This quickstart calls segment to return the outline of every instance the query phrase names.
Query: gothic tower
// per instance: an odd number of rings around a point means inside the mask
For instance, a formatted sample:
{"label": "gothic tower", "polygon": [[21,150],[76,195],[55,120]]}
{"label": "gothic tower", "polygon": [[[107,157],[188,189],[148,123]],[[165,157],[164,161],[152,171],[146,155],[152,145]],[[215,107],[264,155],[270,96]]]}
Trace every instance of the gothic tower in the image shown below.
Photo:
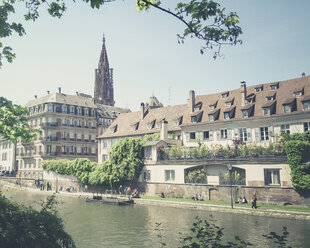
{"label": "gothic tower", "polygon": [[114,106],[115,101],[114,100],[113,76],[113,69],[109,68],[109,64],[108,59],[105,43],[105,38],[103,34],[103,41],[101,53],[97,69],[95,69],[95,82],[94,95],[95,103],[98,103],[106,105]]}

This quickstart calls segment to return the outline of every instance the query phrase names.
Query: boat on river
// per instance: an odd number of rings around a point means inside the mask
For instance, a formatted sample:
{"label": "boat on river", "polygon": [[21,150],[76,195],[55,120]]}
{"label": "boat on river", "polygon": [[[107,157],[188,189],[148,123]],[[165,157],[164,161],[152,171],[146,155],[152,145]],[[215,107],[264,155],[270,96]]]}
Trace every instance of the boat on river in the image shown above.
{"label": "boat on river", "polygon": [[103,204],[114,205],[118,206],[129,205],[134,204],[134,200],[130,199],[114,197],[104,197],[102,198],[102,202]]}

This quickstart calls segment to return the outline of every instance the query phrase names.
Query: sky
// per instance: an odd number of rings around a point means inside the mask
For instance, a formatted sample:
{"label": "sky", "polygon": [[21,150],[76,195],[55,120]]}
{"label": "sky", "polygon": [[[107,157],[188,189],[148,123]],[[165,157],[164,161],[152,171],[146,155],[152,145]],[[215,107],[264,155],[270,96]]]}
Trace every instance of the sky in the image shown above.
{"label": "sky", "polygon": [[[110,67],[114,68],[114,91],[116,106],[130,109],[134,111],[139,110],[140,103],[148,100],[153,94],[165,105],[185,104],[188,98],[189,90],[194,90],[198,96],[239,88],[241,81],[246,81],[247,85],[253,85],[290,79],[300,77],[303,72],[310,75],[310,21],[309,17],[310,1],[306,0],[251,0],[217,1],[228,11],[237,12],[243,32],[241,38],[244,44],[235,46],[226,46],[221,49],[224,57],[213,60],[211,51],[201,55],[199,51],[203,43],[194,39],[187,39],[184,44],[178,44],[176,35],[184,30],[184,25],[172,17],[155,9],[146,12],[138,13],[135,8],[135,0],[118,0],[104,5],[98,10],[90,8],[89,4],[79,1],[67,3],[68,10],[61,19],[50,17],[43,8],[39,19],[34,22],[23,22],[27,35],[21,37],[14,35],[1,41],[13,48],[17,56],[12,64],[5,63],[0,70],[0,95],[18,104],[24,105],[36,95],[45,96],[47,91],[56,92],[60,86],[63,93],[72,94],[79,92],[93,95],[95,68],[97,68],[102,44],[102,37],[104,32]],[[13,21],[22,21],[23,8],[18,6]],[[162,0],[163,6],[173,6],[181,0]]]}

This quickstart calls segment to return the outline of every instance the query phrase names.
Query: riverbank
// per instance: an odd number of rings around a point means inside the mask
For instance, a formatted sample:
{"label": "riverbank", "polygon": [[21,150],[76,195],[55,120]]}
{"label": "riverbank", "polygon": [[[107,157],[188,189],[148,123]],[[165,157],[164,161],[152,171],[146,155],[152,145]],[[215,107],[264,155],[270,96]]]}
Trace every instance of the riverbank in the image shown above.
{"label": "riverbank", "polygon": [[[299,210],[295,209],[277,209],[276,206],[272,206],[272,208],[268,208],[268,206],[260,207],[257,209],[252,209],[248,206],[244,206],[234,205],[234,208],[231,208],[231,206],[224,203],[209,203],[206,201],[184,201],[177,199],[160,199],[162,198],[157,199],[149,198],[142,196],[142,198],[138,198],[134,199],[136,204],[143,205],[153,205],[166,207],[181,208],[199,210],[222,212],[236,214],[244,214],[256,216],[272,217],[277,218],[286,218],[291,219],[306,220],[310,221],[310,209],[303,209]],[[5,196],[5,192],[9,190],[15,190],[32,192],[35,194],[47,195],[51,195],[55,193],[54,191],[41,191],[38,189],[25,187],[21,187],[18,185],[0,180],[0,189]],[[68,197],[87,198],[91,198],[93,194],[86,192],[66,192],[62,191],[57,194]]]}

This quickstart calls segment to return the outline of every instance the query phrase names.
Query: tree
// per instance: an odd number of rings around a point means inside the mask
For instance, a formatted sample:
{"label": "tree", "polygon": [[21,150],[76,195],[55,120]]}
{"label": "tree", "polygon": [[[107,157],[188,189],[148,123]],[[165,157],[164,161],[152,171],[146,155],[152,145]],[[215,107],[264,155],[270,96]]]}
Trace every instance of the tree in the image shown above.
{"label": "tree", "polygon": [[[192,0],[188,3],[181,2],[177,4],[174,12],[167,7],[164,8],[160,0],[136,0],[137,8],[139,12],[153,8],[163,12],[175,18],[186,26],[183,33],[177,35],[179,43],[183,43],[187,37],[195,38],[200,40],[204,43],[200,50],[203,55],[206,49],[214,50],[213,59],[221,55],[220,53],[222,45],[234,45],[243,43],[239,38],[242,33],[242,29],[238,26],[239,22],[239,17],[235,12],[225,13],[225,8],[223,8],[217,3],[212,0]],[[64,0],[6,0],[2,0],[0,7],[0,68],[3,63],[2,58],[5,58],[8,62],[12,62],[16,55],[9,46],[4,46],[1,40],[16,33],[20,36],[26,35],[26,31],[21,23],[11,22],[11,16],[15,11],[14,6],[18,3],[24,3],[28,12],[24,15],[25,21],[36,21],[39,17],[39,8],[43,6],[47,7],[47,11],[51,16],[60,18],[66,10],[66,6]],[[91,8],[100,8],[104,3],[117,1],[115,0],[82,0],[90,4]]]}
{"label": "tree", "polygon": [[72,248],[76,247],[75,244],[70,235],[65,232],[62,219],[58,215],[58,213],[55,207],[56,202],[54,195],[50,197],[41,205],[41,209],[38,211],[30,207],[26,207],[10,201],[0,194],[0,243],[2,248],[21,247],[56,248]]}
{"label": "tree", "polygon": [[0,136],[13,142],[19,140],[29,141],[34,138],[37,134],[42,131],[35,129],[31,130],[28,124],[27,118],[26,117],[29,113],[26,107],[24,107],[17,105],[13,105],[12,102],[3,97],[0,97]]}

